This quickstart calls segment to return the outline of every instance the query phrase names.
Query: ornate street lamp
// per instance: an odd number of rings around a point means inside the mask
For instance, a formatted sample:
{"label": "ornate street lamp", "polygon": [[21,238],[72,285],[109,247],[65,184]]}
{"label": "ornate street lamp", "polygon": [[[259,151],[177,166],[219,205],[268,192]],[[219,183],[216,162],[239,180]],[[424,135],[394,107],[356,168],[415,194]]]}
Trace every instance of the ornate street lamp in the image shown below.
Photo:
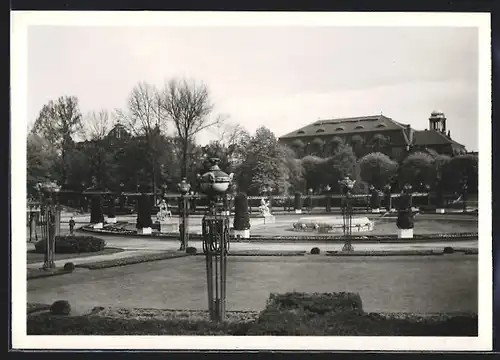
{"label": "ornate street lamp", "polygon": [[55,238],[60,229],[60,209],[58,205],[58,199],[57,195],[61,188],[56,183],[39,183],[37,186],[39,192],[41,207],[41,214],[40,221],[42,226],[41,233],[42,241],[44,240],[46,247],[46,251],[44,257],[44,262],[43,269],[55,268],[54,256],[55,250]]}
{"label": "ornate street lamp", "polygon": [[228,174],[222,171],[218,165],[219,159],[214,158],[209,160],[211,161],[211,166],[208,172],[202,175],[198,175],[198,179],[201,191],[208,196],[209,204],[208,210],[202,220],[203,250],[205,255],[206,263],[208,298],[208,304],[210,319],[216,321],[223,321],[225,317],[226,297],[226,277],[227,253],[229,249],[229,236],[230,220],[228,215],[227,200],[227,192],[233,179],[233,174]]}
{"label": "ornate street lamp", "polygon": [[354,251],[351,240],[352,232],[352,217],[353,213],[352,202],[352,193],[351,193],[355,183],[355,181],[351,180],[347,175],[343,180],[339,181],[341,188],[342,192],[344,193],[344,197],[342,205],[343,228],[344,238],[344,243],[342,251]]}
{"label": "ornate street lamp", "polygon": [[186,194],[190,191],[191,186],[184,177],[181,182],[177,186],[178,191],[181,195],[181,207],[179,208],[180,224],[179,228],[180,232],[181,242],[181,246],[180,250],[182,251],[186,250],[188,242],[188,236],[187,215],[188,215]]}

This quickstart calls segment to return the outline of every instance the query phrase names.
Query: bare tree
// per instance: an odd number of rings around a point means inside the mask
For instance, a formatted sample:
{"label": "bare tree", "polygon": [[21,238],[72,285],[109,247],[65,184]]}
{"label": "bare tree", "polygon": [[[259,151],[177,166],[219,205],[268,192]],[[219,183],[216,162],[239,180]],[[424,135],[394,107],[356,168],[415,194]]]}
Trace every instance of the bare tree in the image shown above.
{"label": "bare tree", "polygon": [[73,143],[73,137],[81,131],[82,127],[82,118],[78,104],[78,99],[72,96],[59,97],[56,101],[51,101],[42,108],[36,120],[32,129],[32,133],[39,135],[45,139],[55,147],[61,158],[62,166],[61,183],[65,184],[66,178],[66,156]]}
{"label": "bare tree", "polygon": [[[128,131],[133,135],[143,139],[146,143],[152,172],[152,185],[154,193],[156,194],[156,189],[157,165],[160,149],[159,147],[161,134],[166,131],[167,116],[161,103],[161,99],[158,90],[152,85],[145,82],[139,82],[132,90],[129,96],[126,111],[117,110],[116,114],[119,121],[124,124]],[[154,199],[156,202],[156,195]]]}
{"label": "bare tree", "polygon": [[87,114],[85,121],[83,125],[84,131],[84,135],[86,140],[103,140],[107,136],[109,132],[112,128],[114,124],[114,120],[110,114],[105,108],[97,112],[93,111]]}
{"label": "bare tree", "polygon": [[181,169],[181,177],[187,177],[188,159],[190,151],[190,145],[194,143],[196,134],[205,129],[223,122],[223,117],[219,116],[214,119],[210,119],[209,116],[214,108],[211,102],[208,88],[202,83],[198,83],[184,79],[174,79],[167,82],[162,93],[162,107],[165,113],[173,123],[181,145],[181,156],[182,160]]}

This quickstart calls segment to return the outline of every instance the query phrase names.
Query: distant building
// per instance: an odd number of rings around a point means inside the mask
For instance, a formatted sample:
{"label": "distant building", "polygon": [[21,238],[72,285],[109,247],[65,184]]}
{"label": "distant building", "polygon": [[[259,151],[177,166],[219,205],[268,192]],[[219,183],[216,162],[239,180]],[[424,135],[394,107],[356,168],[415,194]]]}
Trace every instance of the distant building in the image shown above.
{"label": "distant building", "polygon": [[415,130],[409,125],[404,124],[382,115],[324,120],[320,120],[294,131],[279,138],[280,142],[289,146],[295,150],[298,156],[310,155],[327,156],[341,143],[350,144],[357,153],[376,151],[381,151],[394,158],[398,158],[408,151],[424,151],[435,154],[445,154],[450,156],[466,154],[465,146],[451,139],[450,131],[446,127],[446,118],[443,113],[434,111],[429,118],[429,128],[424,130]]}

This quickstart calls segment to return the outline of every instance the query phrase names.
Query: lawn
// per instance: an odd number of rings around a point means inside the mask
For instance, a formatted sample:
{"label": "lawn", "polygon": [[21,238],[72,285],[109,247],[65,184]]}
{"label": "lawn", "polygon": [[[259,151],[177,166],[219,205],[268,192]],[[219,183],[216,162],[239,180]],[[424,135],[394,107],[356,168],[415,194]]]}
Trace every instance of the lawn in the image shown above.
{"label": "lawn", "polygon": [[[426,313],[453,312],[477,312],[478,261],[475,255],[369,257],[332,257],[307,255],[302,257],[229,257],[227,279],[227,310],[262,310],[271,292],[299,291],[304,292],[358,292],[363,300],[364,310],[368,312],[403,312]],[[199,256],[188,257],[71,274],[72,275],[31,280],[28,284],[27,301],[35,303],[50,303],[59,299],[65,299],[78,306],[116,306],[145,308],[206,309],[206,279],[204,258]]]}
{"label": "lawn", "polygon": [[[57,254],[59,253],[54,254],[56,260],[62,260],[92,256],[103,255],[107,255],[124,251],[124,250],[119,248],[109,247],[101,251],[95,252],[80,253],[66,254]],[[35,252],[35,250],[29,250],[27,253],[27,263],[30,264],[36,263],[44,261],[45,254]]]}

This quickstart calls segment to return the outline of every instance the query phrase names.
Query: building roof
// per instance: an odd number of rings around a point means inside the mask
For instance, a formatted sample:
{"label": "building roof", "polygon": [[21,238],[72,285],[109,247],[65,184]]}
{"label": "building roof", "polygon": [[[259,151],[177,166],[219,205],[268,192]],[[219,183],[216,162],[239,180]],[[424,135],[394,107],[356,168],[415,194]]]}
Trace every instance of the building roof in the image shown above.
{"label": "building roof", "polygon": [[316,136],[327,135],[341,135],[344,133],[358,133],[375,131],[379,132],[391,130],[398,130],[405,129],[406,126],[382,115],[376,115],[372,116],[357,117],[347,118],[343,118],[324,120],[320,120],[280,137],[281,139]]}
{"label": "building roof", "polygon": [[449,138],[444,134],[440,132],[433,130],[424,130],[422,131],[415,131],[414,136],[414,144],[418,146],[433,145],[444,145],[449,144],[461,147],[465,147],[463,145]]}

